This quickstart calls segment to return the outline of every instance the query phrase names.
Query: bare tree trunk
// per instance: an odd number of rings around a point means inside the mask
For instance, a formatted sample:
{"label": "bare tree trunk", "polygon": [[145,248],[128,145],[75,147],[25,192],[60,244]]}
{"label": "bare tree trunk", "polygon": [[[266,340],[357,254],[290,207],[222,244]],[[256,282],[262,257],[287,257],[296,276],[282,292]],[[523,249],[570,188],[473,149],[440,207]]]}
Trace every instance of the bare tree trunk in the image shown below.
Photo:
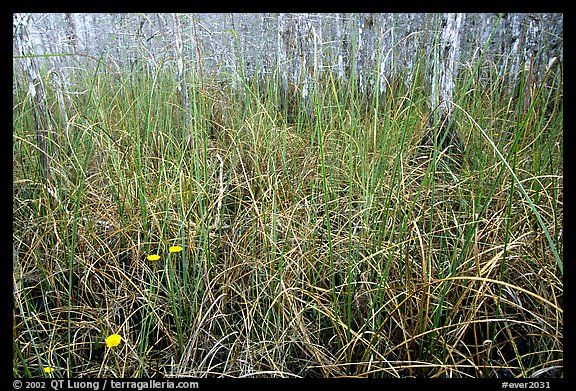
{"label": "bare tree trunk", "polygon": [[431,107],[437,110],[441,117],[451,117],[453,109],[453,102],[452,102],[456,71],[456,61],[459,53],[460,45],[460,31],[464,14],[458,14],[448,14],[443,21],[441,29],[439,46],[435,52],[434,70],[432,86],[431,103]]}
{"label": "bare tree trunk", "polygon": [[432,111],[428,125],[431,129],[420,143],[427,146],[437,145],[442,149],[455,148],[463,153],[463,146],[460,137],[453,124],[452,117],[454,107],[453,100],[453,94],[455,85],[456,67],[460,46],[460,39],[463,13],[448,14],[443,17],[440,32],[440,40],[434,53],[434,69],[431,93],[431,105]]}
{"label": "bare tree trunk", "polygon": [[69,13],[64,13],[64,17],[67,23],[66,27],[67,33],[67,39],[71,48],[72,48],[74,54],[78,52],[77,45],[76,28],[75,23],[73,19],[73,15]]}
{"label": "bare tree trunk", "polygon": [[177,68],[178,91],[181,95],[182,100],[185,111],[184,116],[183,126],[185,134],[189,134],[189,114],[190,110],[188,90],[185,74],[185,54],[182,37],[182,32],[178,15],[179,14],[172,14],[173,20],[173,34],[175,41]]}
{"label": "bare tree trunk", "polygon": [[293,123],[293,111],[291,107],[291,102],[289,102],[290,96],[289,91],[287,67],[285,66],[286,62],[286,56],[287,52],[286,47],[287,42],[283,37],[287,32],[285,29],[285,14],[278,14],[276,21],[277,25],[276,36],[276,55],[275,72],[277,72],[280,82],[280,101],[281,107],[289,121]]}
{"label": "bare tree trunk", "polygon": [[522,36],[523,44],[523,55],[519,57],[524,71],[524,89],[519,93],[522,98],[522,107],[523,113],[527,113],[536,95],[537,87],[537,82],[540,78],[539,70],[535,66],[535,61],[538,48],[538,42],[537,37],[539,33],[539,25],[541,22],[541,18],[531,14],[527,14],[524,19],[524,24],[528,26],[523,32]]}
{"label": "bare tree trunk", "polygon": [[37,146],[40,152],[40,164],[42,172],[42,176],[45,180],[52,181],[53,179],[50,167],[50,163],[51,157],[47,143],[51,140],[50,136],[53,131],[53,120],[48,110],[45,97],[45,92],[43,82],[40,76],[39,69],[33,56],[33,50],[29,39],[28,30],[28,25],[30,18],[30,14],[14,14],[13,19],[13,32],[16,43],[18,55],[23,56],[22,60],[25,64],[25,69],[28,75],[29,93],[35,125],[37,142]]}
{"label": "bare tree trunk", "polygon": [[[54,60],[54,64],[56,69],[53,73],[55,91],[57,95],[60,109],[60,127],[68,133],[69,118],[68,116],[69,110],[72,106],[72,101],[69,94],[71,77],[70,76],[70,72],[65,68],[63,57],[59,57]],[[66,24],[66,40],[73,54],[78,54],[77,46],[76,27],[73,19],[73,15],[69,13],[64,13],[64,20]]]}

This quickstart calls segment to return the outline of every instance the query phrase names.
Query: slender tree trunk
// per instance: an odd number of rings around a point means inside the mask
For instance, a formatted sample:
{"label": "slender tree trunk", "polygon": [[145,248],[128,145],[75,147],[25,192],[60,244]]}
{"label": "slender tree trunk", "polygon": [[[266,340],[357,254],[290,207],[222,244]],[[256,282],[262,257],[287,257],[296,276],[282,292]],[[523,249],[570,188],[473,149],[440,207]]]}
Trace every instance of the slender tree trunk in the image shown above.
{"label": "slender tree trunk", "polygon": [[175,44],[177,64],[177,70],[178,90],[181,95],[182,100],[185,111],[184,115],[183,128],[188,135],[189,131],[189,117],[190,109],[188,89],[185,74],[185,54],[182,37],[182,32],[178,14],[172,14],[173,20],[173,35],[175,40]]}
{"label": "slender tree trunk", "polygon": [[53,181],[50,165],[51,155],[50,155],[48,143],[51,139],[51,135],[53,131],[53,120],[47,107],[43,82],[40,76],[39,70],[33,55],[33,49],[29,39],[28,30],[28,24],[30,20],[30,14],[14,14],[13,19],[13,32],[16,43],[18,55],[23,56],[22,60],[25,64],[25,69],[28,76],[29,92],[36,132],[37,146],[40,153],[40,164],[43,178],[49,181]]}
{"label": "slender tree trunk", "polygon": [[280,103],[283,111],[290,122],[294,122],[294,114],[291,106],[288,81],[288,76],[286,64],[286,41],[283,37],[288,33],[285,29],[285,14],[279,14],[276,18],[277,27],[276,34],[276,56],[275,71],[278,75],[280,82]]}
{"label": "slender tree trunk", "polygon": [[[55,69],[53,72],[53,84],[58,98],[60,119],[60,127],[68,134],[68,118],[69,110],[72,106],[72,101],[69,94],[70,88],[70,80],[72,80],[70,72],[65,66],[63,57],[62,57],[52,59]],[[76,27],[73,19],[73,15],[69,13],[65,13],[63,16],[66,26],[66,40],[71,51],[74,54],[78,53],[77,48]]]}
{"label": "slender tree trunk", "polygon": [[439,33],[439,41],[434,53],[434,69],[431,93],[431,107],[432,111],[428,125],[431,130],[420,143],[427,146],[436,145],[442,149],[455,148],[463,153],[463,145],[452,121],[452,116],[454,107],[453,100],[453,95],[455,84],[456,68],[460,47],[461,28],[464,16],[461,12],[457,14],[448,14],[443,17]]}
{"label": "slender tree trunk", "polygon": [[441,29],[439,46],[435,52],[434,70],[432,87],[431,102],[432,110],[436,109],[440,117],[451,117],[453,109],[453,93],[455,84],[456,68],[456,61],[459,55],[460,43],[460,34],[463,17],[463,14],[449,14],[444,18]]}
{"label": "slender tree trunk", "polygon": [[522,99],[522,105],[523,113],[527,113],[536,95],[538,82],[541,78],[540,70],[535,67],[535,61],[538,50],[538,41],[537,37],[540,31],[539,26],[541,22],[541,18],[531,14],[525,15],[524,24],[528,26],[524,32],[523,57],[519,57],[523,59],[522,65],[524,68],[524,89],[521,93]]}

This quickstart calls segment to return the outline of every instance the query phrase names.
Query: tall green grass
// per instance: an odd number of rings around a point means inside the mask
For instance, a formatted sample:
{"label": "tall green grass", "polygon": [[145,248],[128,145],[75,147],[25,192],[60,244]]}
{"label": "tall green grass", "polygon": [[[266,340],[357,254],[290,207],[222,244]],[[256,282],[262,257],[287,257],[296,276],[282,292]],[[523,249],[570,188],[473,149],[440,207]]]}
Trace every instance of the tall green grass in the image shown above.
{"label": "tall green grass", "polygon": [[[418,158],[418,146],[430,114],[429,89],[423,77],[429,64],[424,56],[410,79],[401,75],[388,81],[385,95],[365,94],[353,76],[345,83],[327,70],[312,88],[307,106],[297,85],[290,85],[287,101],[277,87],[279,76],[257,81],[244,76],[242,92],[190,72],[190,129],[183,128],[184,109],[173,73],[168,67],[154,74],[141,69],[118,77],[105,70],[85,75],[88,92],[74,100],[65,124],[60,120],[56,91],[47,91],[48,102],[59,128],[52,135],[51,181],[44,179],[39,165],[30,102],[24,90],[15,90],[13,103],[14,376],[149,376],[295,377],[299,376],[446,377],[563,376],[562,326],[563,117],[561,67],[550,70],[532,96],[527,110],[520,95],[510,95],[498,64],[483,63],[462,73],[455,95],[454,122],[466,145],[464,165],[453,164],[450,154],[438,149],[427,159]],[[123,336],[120,346],[108,349],[103,340],[113,332]],[[182,245],[183,252],[169,253],[171,245]],[[146,260],[149,254],[161,255],[158,261]],[[52,375],[44,373],[44,366],[55,369]]]}

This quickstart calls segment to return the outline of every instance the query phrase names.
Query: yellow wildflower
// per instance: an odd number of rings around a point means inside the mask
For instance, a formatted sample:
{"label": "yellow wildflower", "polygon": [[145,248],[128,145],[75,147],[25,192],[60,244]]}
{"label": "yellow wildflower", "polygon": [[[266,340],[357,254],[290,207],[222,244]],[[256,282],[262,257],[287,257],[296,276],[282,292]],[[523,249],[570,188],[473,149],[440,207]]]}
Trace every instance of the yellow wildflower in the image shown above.
{"label": "yellow wildflower", "polygon": [[182,251],[183,248],[180,246],[172,246],[169,248],[169,252],[172,253],[176,253]]}
{"label": "yellow wildflower", "polygon": [[147,258],[150,261],[155,261],[160,259],[160,256],[157,254],[150,254],[152,255],[148,255]]}
{"label": "yellow wildflower", "polygon": [[105,339],[105,340],[107,347],[114,347],[119,345],[121,341],[121,336],[118,334],[113,334],[109,336]]}

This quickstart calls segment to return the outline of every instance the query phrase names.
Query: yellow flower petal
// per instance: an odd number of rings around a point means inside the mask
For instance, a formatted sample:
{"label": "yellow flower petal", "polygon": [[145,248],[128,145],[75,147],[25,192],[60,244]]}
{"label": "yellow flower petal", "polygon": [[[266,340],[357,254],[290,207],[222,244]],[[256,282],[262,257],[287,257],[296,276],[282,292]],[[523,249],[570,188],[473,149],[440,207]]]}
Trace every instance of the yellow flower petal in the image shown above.
{"label": "yellow flower petal", "polygon": [[45,373],[50,373],[54,372],[54,369],[50,367],[44,367],[43,369]]}
{"label": "yellow flower petal", "polygon": [[105,340],[107,347],[114,347],[119,345],[121,341],[121,336],[118,334],[113,334],[109,336]]}
{"label": "yellow flower petal", "polygon": [[172,246],[169,248],[169,252],[172,253],[174,253],[182,251],[183,248],[180,246]]}
{"label": "yellow flower petal", "polygon": [[155,261],[160,259],[160,256],[157,254],[150,254],[152,255],[148,255],[147,258],[150,261]]}

